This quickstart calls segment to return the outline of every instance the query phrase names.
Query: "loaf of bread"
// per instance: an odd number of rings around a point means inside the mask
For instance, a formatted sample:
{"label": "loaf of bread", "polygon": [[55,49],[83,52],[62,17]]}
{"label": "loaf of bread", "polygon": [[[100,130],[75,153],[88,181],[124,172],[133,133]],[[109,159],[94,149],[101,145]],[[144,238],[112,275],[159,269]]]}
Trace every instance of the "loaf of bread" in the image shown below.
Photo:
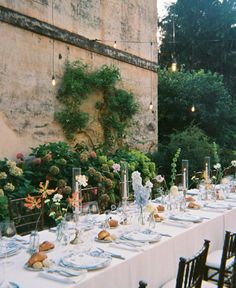
{"label": "loaf of bread", "polygon": [[53,249],[55,247],[54,244],[48,241],[45,241],[39,245],[39,249],[40,253],[42,251],[47,251]]}
{"label": "loaf of bread", "polygon": [[111,219],[108,221],[110,228],[114,228],[118,226],[118,221],[114,219]]}
{"label": "loaf of bread", "polygon": [[100,240],[104,240],[105,238],[110,236],[110,233],[109,232],[105,230],[101,230],[98,234],[98,239]]}
{"label": "loaf of bread", "polygon": [[191,196],[186,196],[185,200],[186,198],[186,202],[194,202],[196,200]]}
{"label": "loaf of bread", "polygon": [[32,267],[36,262],[43,262],[47,257],[47,255],[43,252],[37,252],[33,254],[32,254],[30,258],[27,263],[28,265],[28,266]]}
{"label": "loaf of bread", "polygon": [[166,208],[162,205],[158,205],[157,208],[158,212],[163,212],[165,209]]}
{"label": "loaf of bread", "polygon": [[156,213],[153,215],[155,222],[160,222],[164,220],[164,218],[157,213]]}
{"label": "loaf of bread", "polygon": [[195,209],[200,209],[200,205],[196,203],[192,202],[189,202],[188,207],[188,208]]}

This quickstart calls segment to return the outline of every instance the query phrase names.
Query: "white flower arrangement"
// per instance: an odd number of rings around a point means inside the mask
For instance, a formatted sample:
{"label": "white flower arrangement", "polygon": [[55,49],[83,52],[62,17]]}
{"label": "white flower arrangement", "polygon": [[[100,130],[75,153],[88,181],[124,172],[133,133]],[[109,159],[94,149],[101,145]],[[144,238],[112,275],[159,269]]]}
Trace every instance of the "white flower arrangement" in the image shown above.
{"label": "white flower arrangement", "polygon": [[134,191],[135,202],[138,206],[143,207],[147,205],[150,198],[151,193],[153,185],[151,181],[148,180],[144,186],[143,187],[141,175],[138,171],[134,171],[131,176],[132,180],[132,187]]}

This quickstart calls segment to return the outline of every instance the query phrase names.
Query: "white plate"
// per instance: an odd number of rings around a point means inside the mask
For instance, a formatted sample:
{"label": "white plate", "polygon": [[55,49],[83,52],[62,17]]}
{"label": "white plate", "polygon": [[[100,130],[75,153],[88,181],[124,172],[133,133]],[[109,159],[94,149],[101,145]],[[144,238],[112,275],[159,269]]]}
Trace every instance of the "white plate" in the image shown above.
{"label": "white plate", "polygon": [[[15,242],[10,242],[12,243],[8,243],[8,245],[7,250],[3,252],[1,250],[0,254],[0,258],[9,257],[14,255],[20,251],[21,247],[21,245],[19,245],[19,244]],[[5,250],[4,248],[3,250]]]}
{"label": "white plate", "polygon": [[205,205],[205,207],[215,209],[231,209],[231,206],[229,204],[223,203],[217,203],[213,202],[215,203],[209,203]]}
{"label": "white plate", "polygon": [[187,191],[188,196],[189,195],[194,195],[192,196],[197,195],[198,195],[199,191],[198,189],[191,189]]}
{"label": "white plate", "polygon": [[235,199],[236,201],[236,193],[229,193],[228,198],[231,199]]}
{"label": "white plate", "polygon": [[111,243],[114,241],[110,240],[101,240],[96,237],[95,236],[95,241],[101,243]]}
{"label": "white plate", "polygon": [[69,267],[76,270],[81,270],[79,269],[85,270],[89,270],[89,271],[103,268],[109,265],[110,264],[112,259],[111,256],[104,254],[98,255],[94,255],[79,253],[81,254],[70,254],[64,257],[64,258],[60,260],[60,264],[65,267]]}
{"label": "white plate", "polygon": [[182,221],[193,222],[195,223],[202,222],[202,218],[188,213],[185,213],[177,215],[172,215],[168,218],[172,220]]}
{"label": "white plate", "polygon": [[129,232],[121,236],[122,239],[130,240],[131,241],[146,242],[150,242],[150,243],[159,241],[161,239],[161,235],[155,231],[153,231],[149,229],[144,229],[146,230],[135,231]]}

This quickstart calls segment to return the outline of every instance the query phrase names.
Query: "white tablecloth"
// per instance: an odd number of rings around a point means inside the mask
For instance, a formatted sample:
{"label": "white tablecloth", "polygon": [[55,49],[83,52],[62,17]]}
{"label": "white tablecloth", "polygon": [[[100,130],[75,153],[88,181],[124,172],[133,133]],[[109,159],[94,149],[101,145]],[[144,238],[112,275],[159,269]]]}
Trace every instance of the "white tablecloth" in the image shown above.
{"label": "white tablecloth", "polygon": [[[40,277],[39,273],[25,270],[24,265],[27,261],[30,255],[24,249],[18,254],[7,259],[10,263],[7,266],[7,276],[9,280],[18,283],[21,288],[37,288],[46,287],[55,288],[66,287],[95,288],[137,288],[140,280],[146,281],[149,288],[160,287],[162,284],[176,276],[179,258],[180,256],[187,257],[194,254],[202,247],[204,239],[210,240],[210,251],[217,249],[222,247],[225,230],[236,231],[236,207],[223,213],[204,211],[191,211],[192,214],[199,215],[209,218],[200,223],[193,224],[188,228],[169,226],[162,223],[157,224],[156,229],[161,233],[167,233],[173,235],[173,237],[162,237],[161,241],[147,246],[141,251],[136,252],[110,247],[110,244],[106,244],[96,243],[95,246],[120,254],[127,259],[123,260],[113,258],[111,264],[106,268],[86,273],[84,279],[78,284],[65,284]],[[55,240],[55,233],[43,230],[40,234],[40,240]],[[48,253],[49,258],[61,257],[62,253],[59,248],[55,248],[55,250]]]}

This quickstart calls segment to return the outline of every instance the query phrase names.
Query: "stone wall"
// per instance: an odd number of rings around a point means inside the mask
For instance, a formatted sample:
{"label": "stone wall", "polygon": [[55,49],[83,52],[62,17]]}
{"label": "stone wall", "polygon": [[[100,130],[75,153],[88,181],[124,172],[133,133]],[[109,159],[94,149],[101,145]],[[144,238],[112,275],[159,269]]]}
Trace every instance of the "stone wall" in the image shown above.
{"label": "stone wall", "polygon": [[[143,0],[54,0],[54,5],[52,10],[52,0],[0,0],[0,110],[0,126],[2,134],[0,142],[0,157],[13,157],[16,152],[28,152],[28,148],[51,141],[65,141],[61,128],[54,120],[54,112],[58,110],[60,104],[56,100],[57,89],[61,78],[66,60],[73,61],[78,59],[95,69],[105,64],[109,65],[113,64],[120,69],[122,80],[119,86],[133,92],[140,107],[139,113],[135,117],[128,131],[127,143],[132,147],[147,151],[155,148],[157,141],[157,87],[155,43],[150,43],[156,41],[156,25],[157,21],[156,0]],[[94,121],[89,126],[89,135],[94,145],[102,140],[99,125]],[[96,119],[91,104],[102,95],[98,94],[89,96],[88,103],[84,105],[84,109],[93,114],[92,118]],[[53,66],[53,40],[54,42],[54,67],[57,84],[54,88],[51,81]],[[84,140],[91,144],[82,134],[78,134],[77,141]],[[149,109],[149,105],[151,97],[154,105],[154,114]],[[115,40],[117,44],[117,49],[112,48]],[[90,41],[96,39],[99,41]]]}

